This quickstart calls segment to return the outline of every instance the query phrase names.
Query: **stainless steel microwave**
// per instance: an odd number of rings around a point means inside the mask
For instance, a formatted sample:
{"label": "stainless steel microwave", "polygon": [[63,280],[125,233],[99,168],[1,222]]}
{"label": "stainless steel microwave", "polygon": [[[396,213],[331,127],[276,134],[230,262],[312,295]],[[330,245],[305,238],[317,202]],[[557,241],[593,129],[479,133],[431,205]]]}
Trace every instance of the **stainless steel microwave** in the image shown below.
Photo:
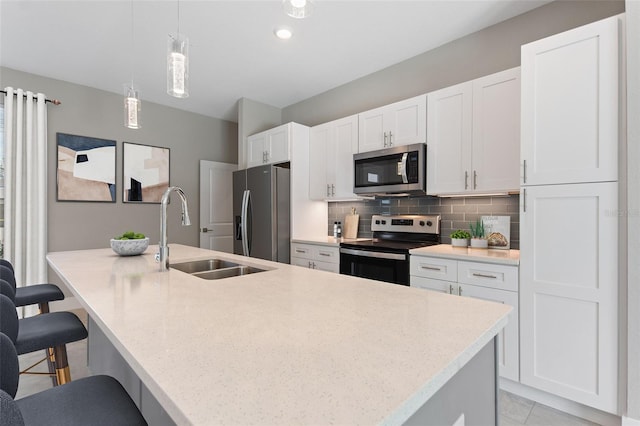
{"label": "stainless steel microwave", "polygon": [[354,193],[366,195],[426,195],[426,144],[421,143],[390,148],[362,153],[354,154]]}

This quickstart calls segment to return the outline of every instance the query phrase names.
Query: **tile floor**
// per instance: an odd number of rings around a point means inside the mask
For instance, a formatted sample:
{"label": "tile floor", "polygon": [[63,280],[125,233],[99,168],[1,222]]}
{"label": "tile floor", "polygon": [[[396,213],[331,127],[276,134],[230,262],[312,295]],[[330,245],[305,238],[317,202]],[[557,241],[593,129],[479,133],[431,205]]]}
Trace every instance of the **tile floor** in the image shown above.
{"label": "tile floor", "polygon": [[[500,391],[500,426],[589,426],[598,424],[568,414],[504,391]],[[87,365],[87,340],[67,344],[68,356],[72,379],[77,379],[90,375]],[[18,392],[16,398],[18,398],[52,387],[52,383],[50,377],[39,375],[24,375],[20,377]],[[20,356],[20,367],[23,369],[44,357],[44,351]],[[86,312],[79,310],[74,312],[86,323]],[[47,371],[46,363],[41,363],[33,371]]]}

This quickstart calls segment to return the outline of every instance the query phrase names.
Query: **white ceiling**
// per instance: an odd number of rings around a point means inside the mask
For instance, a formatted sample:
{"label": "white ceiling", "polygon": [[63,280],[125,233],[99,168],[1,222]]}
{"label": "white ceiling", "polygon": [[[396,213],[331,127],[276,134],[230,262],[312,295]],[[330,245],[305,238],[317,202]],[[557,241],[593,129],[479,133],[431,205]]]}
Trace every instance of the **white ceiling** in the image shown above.
{"label": "white ceiling", "polygon": [[[282,108],[399,62],[549,2],[545,0],[345,1],[317,0],[314,15],[299,21],[283,14],[280,0],[246,1],[202,1],[180,0],[180,28],[190,39],[190,98],[177,100],[166,94],[166,41],[169,33],[175,33],[177,28],[177,1],[135,1],[133,7],[135,44],[131,50],[131,2],[114,0],[100,1],[56,1],[0,0],[0,65],[15,69],[122,94],[123,84],[131,80],[132,58],[134,82],[141,88],[141,99],[209,116],[237,121],[236,100],[244,97]],[[280,24],[293,28],[294,37],[287,41],[276,40],[272,31]],[[55,95],[64,101],[64,94]]]}

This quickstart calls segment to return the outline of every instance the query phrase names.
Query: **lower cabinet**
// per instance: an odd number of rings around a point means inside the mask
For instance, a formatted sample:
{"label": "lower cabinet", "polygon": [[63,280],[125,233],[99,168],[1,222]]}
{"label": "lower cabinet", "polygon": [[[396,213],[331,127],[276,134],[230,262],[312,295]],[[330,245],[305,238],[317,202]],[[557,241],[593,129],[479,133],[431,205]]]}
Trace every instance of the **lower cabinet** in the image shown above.
{"label": "lower cabinet", "polygon": [[339,247],[330,246],[318,244],[304,243],[291,243],[291,264],[294,265],[331,272],[339,273]]}
{"label": "lower cabinet", "polygon": [[512,306],[514,310],[508,324],[498,336],[499,375],[514,381],[519,381],[519,323],[518,300],[518,266],[513,266],[481,263],[412,255],[410,259],[410,286],[419,288],[502,303]]}

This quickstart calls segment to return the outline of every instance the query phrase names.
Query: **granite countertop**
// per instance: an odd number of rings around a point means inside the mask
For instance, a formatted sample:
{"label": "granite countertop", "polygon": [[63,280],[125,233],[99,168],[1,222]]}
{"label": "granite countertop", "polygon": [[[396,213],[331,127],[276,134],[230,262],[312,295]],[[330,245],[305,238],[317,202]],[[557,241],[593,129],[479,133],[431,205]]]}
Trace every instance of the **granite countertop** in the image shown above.
{"label": "granite countertop", "polygon": [[507,265],[519,265],[519,250],[482,249],[454,247],[448,244],[442,244],[410,250],[411,255],[436,257],[452,259]]}
{"label": "granite countertop", "polygon": [[171,244],[171,262],[216,257],[261,268],[269,271],[215,281],[201,279],[174,269],[160,273],[153,256],[158,246],[152,246],[141,256],[119,257],[109,249],[49,253],[48,262],[173,420],[179,424],[402,424],[506,325],[511,306],[445,294],[185,246]]}
{"label": "granite countertop", "polygon": [[304,239],[298,238],[290,240],[293,243],[308,244],[323,245],[328,246],[339,247],[340,243],[344,242],[365,241],[371,240],[371,238],[359,238],[351,239],[339,238],[335,238],[331,236],[327,236],[326,238],[318,238]]}

